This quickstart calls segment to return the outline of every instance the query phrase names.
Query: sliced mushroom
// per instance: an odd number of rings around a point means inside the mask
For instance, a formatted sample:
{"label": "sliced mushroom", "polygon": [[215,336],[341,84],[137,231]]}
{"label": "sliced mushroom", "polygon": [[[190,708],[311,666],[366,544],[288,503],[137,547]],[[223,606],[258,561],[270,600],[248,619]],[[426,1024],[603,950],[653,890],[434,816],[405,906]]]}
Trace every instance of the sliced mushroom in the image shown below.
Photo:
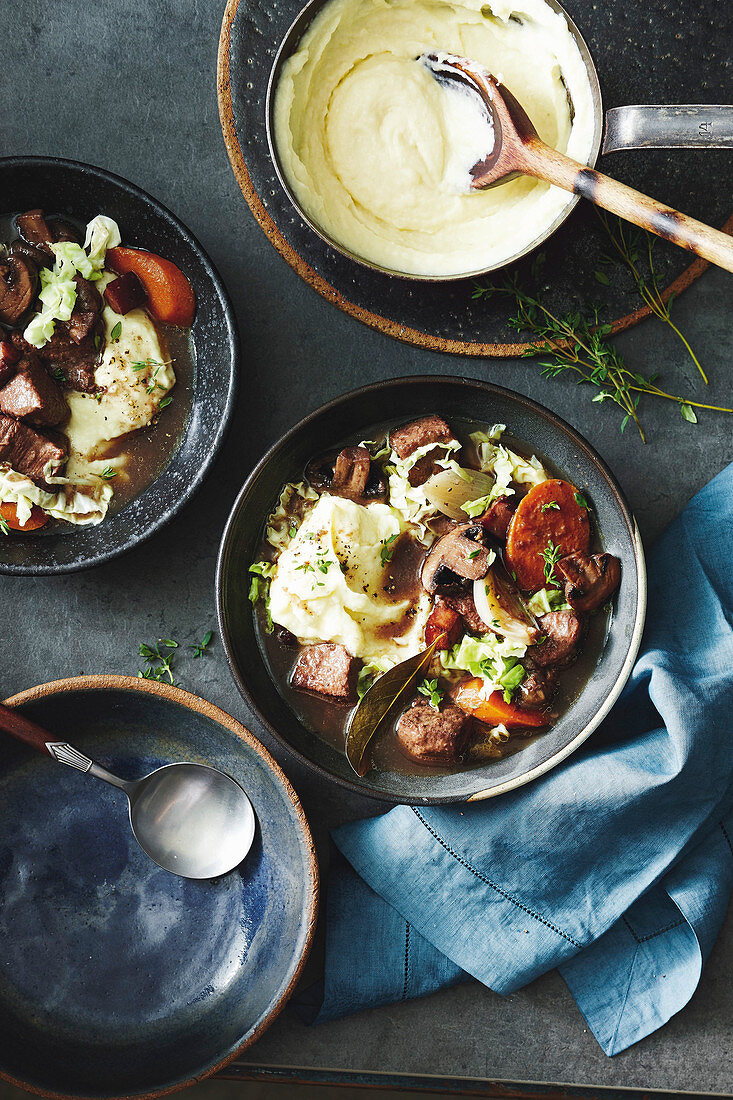
{"label": "sliced mushroom", "polygon": [[620,584],[621,574],[621,567],[619,559],[607,553],[591,555],[576,552],[561,559],[556,563],[555,570],[562,577],[566,599],[575,610],[586,611],[594,610],[607,600]]}
{"label": "sliced mushroom", "polygon": [[309,462],[305,471],[305,476],[310,485],[318,492],[329,492],[362,503],[385,498],[387,491],[386,483],[378,467],[372,463],[370,453],[365,447],[353,446],[344,448],[339,452],[329,452]]}
{"label": "sliced mushroom", "polygon": [[345,447],[338,455],[330,488],[332,493],[354,500],[359,500],[364,496],[371,468],[371,457],[368,450],[363,447]]}
{"label": "sliced mushroom", "polygon": [[30,306],[35,297],[37,286],[37,276],[34,268],[22,258],[16,255],[8,255],[6,261],[0,264],[0,320],[10,324],[15,323]]}
{"label": "sliced mushroom", "polygon": [[31,244],[19,237],[14,240],[9,246],[8,251],[10,255],[17,255],[39,268],[44,267],[52,267],[54,262],[54,256]]}
{"label": "sliced mushroom", "polygon": [[454,590],[468,581],[474,581],[485,576],[488,570],[490,561],[489,550],[484,543],[485,531],[479,522],[459,524],[435,542],[424,561],[421,576],[423,586],[430,594],[434,594],[440,589]]}

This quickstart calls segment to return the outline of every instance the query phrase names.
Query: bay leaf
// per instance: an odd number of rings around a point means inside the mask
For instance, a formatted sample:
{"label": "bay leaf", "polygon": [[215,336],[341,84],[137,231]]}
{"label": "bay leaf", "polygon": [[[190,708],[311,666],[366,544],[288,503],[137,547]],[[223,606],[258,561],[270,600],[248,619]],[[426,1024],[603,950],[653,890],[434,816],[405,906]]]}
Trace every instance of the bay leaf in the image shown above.
{"label": "bay leaf", "polygon": [[361,777],[366,774],[370,766],[365,760],[367,747],[374,736],[386,723],[389,717],[393,716],[399,704],[404,702],[406,691],[423,669],[427,667],[439,641],[445,635],[440,635],[425,650],[395,666],[377,678],[361,699],[351,716],[347,730],[345,748],[346,756],[355,772]]}

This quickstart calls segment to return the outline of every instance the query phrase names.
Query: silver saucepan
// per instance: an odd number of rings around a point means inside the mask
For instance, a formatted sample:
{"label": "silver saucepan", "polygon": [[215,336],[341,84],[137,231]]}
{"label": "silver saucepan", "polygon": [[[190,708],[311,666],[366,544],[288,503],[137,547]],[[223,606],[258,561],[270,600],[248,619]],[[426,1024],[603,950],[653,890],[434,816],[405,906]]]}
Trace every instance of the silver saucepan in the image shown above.
{"label": "silver saucepan", "polygon": [[[544,0],[551,9],[563,15],[575,40],[587,71],[594,112],[594,129],[588,165],[594,167],[600,152],[606,154],[622,150],[661,148],[733,148],[733,105],[632,105],[613,108],[604,113],[598,76],[591,53],[577,26],[557,0]],[[324,241],[342,254],[368,268],[404,278],[426,281],[449,281],[481,276],[519,260],[540,246],[569,216],[579,199],[580,195],[568,195],[568,201],[554,221],[536,238],[498,264],[453,275],[432,276],[402,272],[383,267],[359,255],[334,238],[305,211],[291,188],[281,163],[275,141],[273,115],[275,92],[284,63],[296,50],[303,36],[314,19],[329,0],[308,0],[287,31],[275,56],[267,89],[265,119],[270,154],[280,183],[302,220]]]}

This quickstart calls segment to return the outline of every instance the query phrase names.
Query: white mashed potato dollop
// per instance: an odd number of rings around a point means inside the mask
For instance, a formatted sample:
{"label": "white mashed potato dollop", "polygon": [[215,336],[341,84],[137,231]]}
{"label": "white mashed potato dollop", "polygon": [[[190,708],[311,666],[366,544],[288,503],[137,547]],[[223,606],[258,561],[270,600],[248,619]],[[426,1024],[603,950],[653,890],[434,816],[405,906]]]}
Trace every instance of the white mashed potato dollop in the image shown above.
{"label": "white mashed potato dollop", "polygon": [[566,191],[524,176],[482,192],[468,192],[470,162],[465,162],[462,185],[456,174],[456,153],[471,152],[470,117],[459,119],[460,104],[415,58],[430,52],[464,55],[485,67],[518,98],[546,143],[586,164],[591,153],[595,128],[593,101],[585,65],[565,19],[541,0],[490,0],[388,0],[330,0],[315,18],[294,53],[285,64],[275,93],[274,141],[286,179],[305,211],[330,237],[358,255],[389,270],[432,276],[465,274],[504,263],[545,232],[573,199]]}
{"label": "white mashed potato dollop", "polygon": [[[65,476],[72,481],[86,480],[90,474],[98,474],[109,465],[116,469],[125,466],[124,454],[110,461],[103,453],[110,441],[149,425],[158,410],[161,402],[175,384],[175,374],[160,341],[156,328],[144,310],[135,309],[123,316],[116,313],[107,304],[103,312],[106,334],[106,341],[100,364],[95,371],[95,381],[104,391],[100,394],[88,394],[72,391],[66,393],[72,415],[64,428],[69,440],[69,457]],[[96,285],[100,292],[114,276],[106,273]],[[116,340],[111,337],[119,323],[120,329]]]}
{"label": "white mashed potato dollop", "polygon": [[[382,562],[382,549],[405,529],[398,511],[378,501],[365,506],[340,497],[323,495],[309,513],[278,560],[270,588],[270,612],[273,620],[289,630],[303,643],[324,642],[341,643],[353,655],[366,661],[379,659],[387,667],[420,651],[429,604],[423,592],[414,606],[409,598],[391,602],[384,590],[388,565]],[[400,624],[407,629],[391,630],[392,624]]]}

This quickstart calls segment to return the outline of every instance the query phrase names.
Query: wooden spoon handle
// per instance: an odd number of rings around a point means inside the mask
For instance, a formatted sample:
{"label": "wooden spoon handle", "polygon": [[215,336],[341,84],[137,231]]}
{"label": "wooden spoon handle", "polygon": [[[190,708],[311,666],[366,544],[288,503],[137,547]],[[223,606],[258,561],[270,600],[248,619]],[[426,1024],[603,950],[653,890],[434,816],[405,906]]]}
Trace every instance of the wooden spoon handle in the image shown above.
{"label": "wooden spoon handle", "polygon": [[54,739],[50,733],[17,711],[0,704],[0,729],[41,753],[50,755],[56,761],[78,769],[87,773],[93,765],[92,760],[68,743]]}
{"label": "wooden spoon handle", "polygon": [[688,250],[726,270],[733,272],[733,237],[679,212],[593,169],[586,167],[541,142],[527,149],[527,167],[523,170],[585,198],[608,211]]}
{"label": "wooden spoon handle", "polygon": [[0,704],[0,729],[40,752],[54,756],[49,747],[54,741],[53,736],[34,722],[15,710]]}

